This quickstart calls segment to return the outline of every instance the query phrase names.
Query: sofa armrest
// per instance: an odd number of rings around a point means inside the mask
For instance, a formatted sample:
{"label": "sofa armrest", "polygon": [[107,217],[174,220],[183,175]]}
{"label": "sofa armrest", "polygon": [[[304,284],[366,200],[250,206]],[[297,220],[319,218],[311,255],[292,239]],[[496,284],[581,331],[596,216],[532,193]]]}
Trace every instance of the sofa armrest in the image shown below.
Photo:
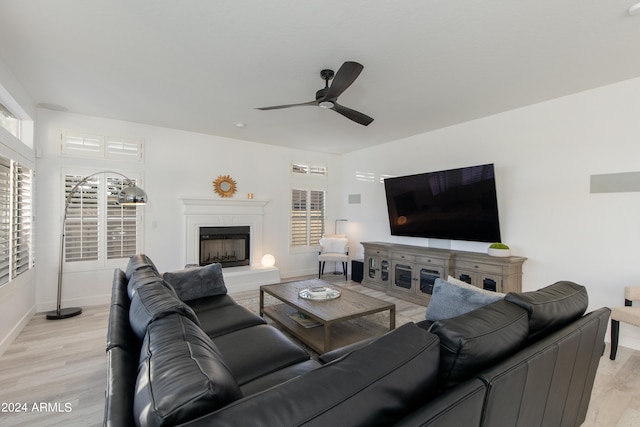
{"label": "sofa armrest", "polygon": [[186,424],[190,426],[206,426],[215,425],[219,427],[245,425],[294,425],[317,426],[338,425],[342,427],[367,426],[389,426],[431,398],[436,389],[440,349],[438,338],[412,324],[407,324],[384,335],[369,345],[354,351],[344,357],[322,366],[299,377],[255,395],[243,398],[217,411]]}

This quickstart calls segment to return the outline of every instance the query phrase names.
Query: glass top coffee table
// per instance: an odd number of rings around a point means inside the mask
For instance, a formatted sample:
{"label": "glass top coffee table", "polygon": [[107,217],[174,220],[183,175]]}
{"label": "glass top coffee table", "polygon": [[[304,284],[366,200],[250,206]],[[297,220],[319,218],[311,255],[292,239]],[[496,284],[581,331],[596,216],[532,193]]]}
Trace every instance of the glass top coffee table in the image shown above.
{"label": "glass top coffee table", "polygon": [[[260,286],[260,316],[266,315],[298,339],[320,354],[330,350],[365,339],[381,335],[395,328],[395,304],[353,291],[335,286],[317,279],[307,280]],[[299,291],[318,286],[325,286],[340,290],[340,297],[325,300],[302,298]],[[379,322],[360,318],[389,310],[388,322],[388,329]],[[272,296],[281,303],[265,306],[265,294]]]}

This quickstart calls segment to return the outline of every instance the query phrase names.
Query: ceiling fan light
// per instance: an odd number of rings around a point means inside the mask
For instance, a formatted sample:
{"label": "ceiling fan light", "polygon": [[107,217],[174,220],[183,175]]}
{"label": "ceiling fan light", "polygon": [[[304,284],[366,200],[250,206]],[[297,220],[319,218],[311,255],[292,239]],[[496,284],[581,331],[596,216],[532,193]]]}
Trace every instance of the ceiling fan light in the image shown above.
{"label": "ceiling fan light", "polygon": [[320,107],[326,109],[330,109],[334,107],[334,103],[330,101],[323,101],[318,104],[319,106]]}

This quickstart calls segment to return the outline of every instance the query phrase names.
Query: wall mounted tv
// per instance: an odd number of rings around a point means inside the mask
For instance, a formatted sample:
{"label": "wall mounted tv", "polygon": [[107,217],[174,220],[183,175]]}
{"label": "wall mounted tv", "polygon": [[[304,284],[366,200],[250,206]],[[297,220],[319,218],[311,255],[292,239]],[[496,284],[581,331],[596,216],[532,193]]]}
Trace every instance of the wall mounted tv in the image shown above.
{"label": "wall mounted tv", "polygon": [[493,163],[476,166],[384,179],[390,225],[391,235],[485,242],[501,242],[494,170]]}

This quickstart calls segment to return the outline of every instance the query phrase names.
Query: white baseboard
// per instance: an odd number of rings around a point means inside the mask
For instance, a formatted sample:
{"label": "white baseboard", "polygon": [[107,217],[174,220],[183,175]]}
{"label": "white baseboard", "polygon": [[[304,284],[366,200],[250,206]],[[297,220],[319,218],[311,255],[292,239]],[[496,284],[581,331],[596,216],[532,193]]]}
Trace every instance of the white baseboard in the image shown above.
{"label": "white baseboard", "polygon": [[17,324],[13,327],[11,331],[0,343],[0,355],[1,357],[15,339],[29,322],[36,312],[35,304],[31,309],[27,311]]}

